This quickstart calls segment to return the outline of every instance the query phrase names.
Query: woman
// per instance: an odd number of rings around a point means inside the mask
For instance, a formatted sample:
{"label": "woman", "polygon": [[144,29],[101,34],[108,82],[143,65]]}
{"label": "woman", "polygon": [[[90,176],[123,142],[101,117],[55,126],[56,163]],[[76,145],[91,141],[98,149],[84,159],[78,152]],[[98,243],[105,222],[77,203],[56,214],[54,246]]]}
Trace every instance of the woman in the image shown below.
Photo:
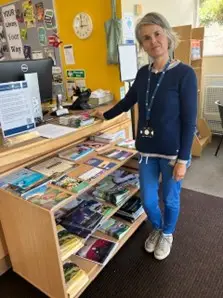
{"label": "woman", "polygon": [[[153,61],[152,65],[142,67],[138,72],[134,83],[123,100],[119,101],[113,108],[103,114],[98,113],[98,117],[109,120],[128,110],[137,102],[139,107],[139,112],[138,129],[136,141],[136,148],[140,153],[141,157],[139,162],[140,184],[141,195],[143,202],[144,208],[153,227],[153,231],[149,236],[145,243],[145,250],[150,253],[154,252],[155,258],[159,260],[165,259],[170,253],[173,240],[173,236],[178,218],[180,209],[180,195],[182,180],[186,173],[187,166],[190,161],[190,153],[196,124],[197,106],[197,85],[195,73],[192,68],[178,61],[169,59],[169,50],[174,50],[177,44],[177,38],[166,19],[158,13],[148,13],[141,20],[136,27],[136,37],[139,43],[148,54]],[[160,173],[162,176],[162,193],[164,205],[164,215],[163,218],[159,206],[158,190]]]}

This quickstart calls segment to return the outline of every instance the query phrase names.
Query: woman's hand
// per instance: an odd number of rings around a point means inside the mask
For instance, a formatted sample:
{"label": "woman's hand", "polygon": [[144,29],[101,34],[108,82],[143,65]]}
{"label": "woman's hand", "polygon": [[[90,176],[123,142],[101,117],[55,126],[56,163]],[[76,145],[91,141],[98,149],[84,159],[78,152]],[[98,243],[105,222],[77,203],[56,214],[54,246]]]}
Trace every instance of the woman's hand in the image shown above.
{"label": "woman's hand", "polygon": [[100,111],[97,111],[97,110],[90,115],[92,116],[99,119],[104,120],[105,120],[104,115],[103,117],[104,112]]}
{"label": "woman's hand", "polygon": [[187,169],[186,164],[178,163],[176,163],[174,167],[173,174],[173,179],[177,181],[178,181],[182,180],[185,176]]}

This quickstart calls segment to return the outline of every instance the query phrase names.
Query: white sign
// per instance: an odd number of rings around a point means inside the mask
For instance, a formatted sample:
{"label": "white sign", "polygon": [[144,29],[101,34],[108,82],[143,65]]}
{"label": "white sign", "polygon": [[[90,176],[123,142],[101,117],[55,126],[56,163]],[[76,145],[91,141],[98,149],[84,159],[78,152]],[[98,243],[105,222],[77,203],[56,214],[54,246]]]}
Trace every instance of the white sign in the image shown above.
{"label": "white sign", "polygon": [[75,62],[73,50],[73,46],[71,45],[65,45],[64,47],[64,51],[65,61],[66,65],[71,65],[75,64]]}
{"label": "white sign", "polygon": [[124,13],[123,16],[123,43],[128,44],[133,44],[134,42],[135,35],[134,28],[134,17],[132,13]]}
{"label": "white sign", "polygon": [[119,54],[120,70],[121,80],[122,82],[127,81],[133,81],[136,77],[137,71],[138,71],[137,52],[136,46],[134,43],[133,45],[129,44],[125,44],[123,45],[119,45],[118,50]]}
{"label": "white sign", "polygon": [[11,4],[2,8],[2,15],[4,23],[5,30],[9,48],[11,59],[24,59],[23,47],[21,39],[20,30],[17,19],[16,18],[16,14],[15,5]]}
{"label": "white sign", "polygon": [[19,82],[4,83],[0,84],[0,107],[1,105],[0,114],[0,119],[3,136],[7,138],[12,136],[30,131],[35,129],[35,123],[33,114],[33,110],[32,103],[29,99],[28,85],[26,81],[17,81]]}

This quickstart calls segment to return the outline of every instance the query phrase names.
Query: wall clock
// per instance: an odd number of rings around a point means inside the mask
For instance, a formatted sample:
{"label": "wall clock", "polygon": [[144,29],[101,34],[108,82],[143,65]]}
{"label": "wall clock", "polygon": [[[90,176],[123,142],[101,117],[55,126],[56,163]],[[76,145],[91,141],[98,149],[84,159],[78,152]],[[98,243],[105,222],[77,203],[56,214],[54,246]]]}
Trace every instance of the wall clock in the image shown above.
{"label": "wall clock", "polygon": [[78,13],[74,18],[73,23],[73,27],[74,31],[78,38],[83,39],[87,39],[92,33],[93,29],[93,25],[91,17],[86,13],[82,12],[80,13]]}

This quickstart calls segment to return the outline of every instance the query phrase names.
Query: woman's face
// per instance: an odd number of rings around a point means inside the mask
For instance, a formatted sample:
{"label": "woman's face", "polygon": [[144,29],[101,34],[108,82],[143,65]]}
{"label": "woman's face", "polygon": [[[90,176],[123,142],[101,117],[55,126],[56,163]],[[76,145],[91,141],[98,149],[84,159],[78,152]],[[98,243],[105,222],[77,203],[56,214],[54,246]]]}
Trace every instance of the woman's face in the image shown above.
{"label": "woman's face", "polygon": [[162,27],[161,27],[157,25],[145,25],[141,27],[140,32],[140,36],[141,42],[143,49],[147,52],[149,56],[153,58],[157,58],[162,56],[168,53],[168,39],[166,34]]}

